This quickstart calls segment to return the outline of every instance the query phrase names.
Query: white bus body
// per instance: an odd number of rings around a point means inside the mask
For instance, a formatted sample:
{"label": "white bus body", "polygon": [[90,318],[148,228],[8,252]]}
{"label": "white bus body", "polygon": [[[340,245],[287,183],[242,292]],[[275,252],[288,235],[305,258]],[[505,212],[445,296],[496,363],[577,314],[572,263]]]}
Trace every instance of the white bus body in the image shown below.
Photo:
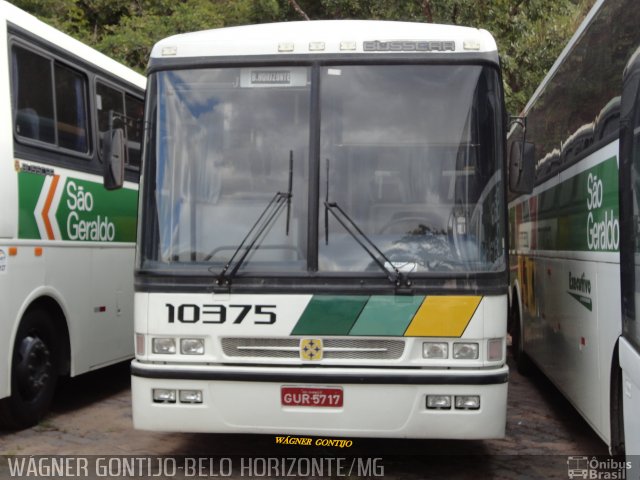
{"label": "white bus body", "polygon": [[44,415],[51,399],[58,375],[76,375],[129,358],[133,355],[133,270],[140,140],[134,141],[141,128],[132,122],[128,125],[130,142],[126,188],[116,192],[107,192],[102,185],[102,157],[101,148],[110,110],[140,119],[142,113],[145,78],[6,2],[0,1],[0,113],[3,120],[0,136],[0,316],[0,421],[6,426],[22,427],[34,424]]}
{"label": "white bus body", "polygon": [[[528,361],[533,361],[567,398],[614,452],[622,452],[621,375],[618,360],[618,343],[622,329],[620,297],[620,247],[622,239],[619,197],[619,121],[621,112],[622,76],[625,65],[640,41],[640,34],[635,26],[640,18],[632,0],[597,1],[525,108],[527,148],[534,152],[536,182],[533,193],[510,199],[511,326],[515,356],[520,370],[527,371]],[[518,127],[510,134],[509,141],[518,139],[522,131]]]}
{"label": "white bus body", "polygon": [[149,430],[463,439],[504,437],[508,370],[506,363],[507,270],[504,243],[506,212],[503,161],[505,117],[495,41],[487,32],[475,29],[411,23],[356,21],[313,21],[228,28],[174,36],[157,43],[151,54],[146,114],[150,127],[145,143],[135,300],[136,358],[132,365],[133,426]]}

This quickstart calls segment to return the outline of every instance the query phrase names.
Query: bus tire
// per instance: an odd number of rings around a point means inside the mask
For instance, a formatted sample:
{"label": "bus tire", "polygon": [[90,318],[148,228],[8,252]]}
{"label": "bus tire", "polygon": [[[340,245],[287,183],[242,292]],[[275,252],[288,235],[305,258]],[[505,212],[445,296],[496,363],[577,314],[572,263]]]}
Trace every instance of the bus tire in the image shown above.
{"label": "bus tire", "polygon": [[58,378],[60,349],[56,333],[49,315],[43,310],[39,308],[33,308],[26,312],[19,326],[13,349],[11,375],[11,395],[0,401],[0,424],[8,428],[15,429],[27,428],[36,424],[42,419],[49,409],[53,396]]}
{"label": "bus tire", "polygon": [[512,332],[512,353],[516,364],[516,368],[519,373],[524,376],[528,376],[532,373],[533,365],[527,354],[524,352],[522,344],[522,320],[520,314],[518,302],[518,298],[514,296],[511,311],[513,331]]}

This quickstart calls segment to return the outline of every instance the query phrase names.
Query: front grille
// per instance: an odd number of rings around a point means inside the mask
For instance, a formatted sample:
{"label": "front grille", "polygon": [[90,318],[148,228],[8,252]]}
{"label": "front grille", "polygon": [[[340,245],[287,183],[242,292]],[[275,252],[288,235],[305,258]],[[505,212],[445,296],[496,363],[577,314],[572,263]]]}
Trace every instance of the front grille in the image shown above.
{"label": "front grille", "polygon": [[252,357],[275,358],[299,358],[299,340],[292,338],[222,338],[222,346],[224,354],[229,357]]}
{"label": "front grille", "polygon": [[[404,340],[333,338],[323,338],[323,359],[373,360],[393,360],[398,359],[402,356],[405,344]],[[243,357],[250,357],[282,359],[300,359],[299,338],[253,338],[239,337],[237,338],[222,338],[222,345],[225,356],[238,358]]]}

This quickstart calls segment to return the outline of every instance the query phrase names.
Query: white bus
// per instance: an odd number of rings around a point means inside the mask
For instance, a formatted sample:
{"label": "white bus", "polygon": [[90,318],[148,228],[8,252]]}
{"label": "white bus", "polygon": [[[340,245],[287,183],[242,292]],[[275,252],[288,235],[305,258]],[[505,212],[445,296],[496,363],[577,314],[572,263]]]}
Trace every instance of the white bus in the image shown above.
{"label": "white bus", "polygon": [[504,162],[505,114],[497,48],[491,34],[478,29],[424,24],[364,21],[315,21],[235,27],[174,36],[157,43],[151,53],[145,118],[149,126],[144,145],[135,305],[136,357],[132,365],[133,420],[135,428],[170,431],[270,433],[379,437],[484,438],[504,436],[508,370],[505,357],[508,275],[504,243],[507,223]]}
{"label": "white bus", "polygon": [[623,91],[621,101],[620,136],[620,227],[621,239],[620,250],[621,262],[622,314],[623,326],[622,337],[619,342],[619,356],[622,373],[622,395],[624,418],[624,433],[626,452],[632,459],[636,472],[640,475],[640,416],[636,413],[640,402],[640,328],[638,324],[640,317],[640,87],[640,46],[629,62],[625,70]]}
{"label": "white bus", "polygon": [[[47,410],[59,375],[74,376],[133,356],[133,270],[137,204],[145,78],[8,3],[0,0],[0,159],[0,401],[0,425],[13,428],[29,426],[40,420]],[[118,124],[128,133],[125,189],[109,192],[103,186],[103,149],[113,142],[104,133]]]}
{"label": "white bus", "polygon": [[[526,152],[535,165],[535,187],[532,193],[510,199],[511,323],[514,352],[520,370],[526,370],[531,360],[557,386],[614,453],[623,452],[622,378],[618,360],[619,339],[622,331],[620,296],[620,247],[623,236],[619,203],[619,127],[623,72],[628,61],[640,43],[640,14],[635,0],[607,0],[597,2],[523,110],[526,121]],[[509,145],[520,143],[522,129],[515,129],[509,137]]]}

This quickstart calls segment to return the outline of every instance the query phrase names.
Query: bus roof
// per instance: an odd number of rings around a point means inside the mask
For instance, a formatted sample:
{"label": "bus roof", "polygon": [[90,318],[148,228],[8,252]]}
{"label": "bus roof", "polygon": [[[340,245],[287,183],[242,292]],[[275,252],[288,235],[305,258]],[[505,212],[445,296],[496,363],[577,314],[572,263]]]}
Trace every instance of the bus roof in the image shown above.
{"label": "bus roof", "polygon": [[35,35],[45,41],[55,45],[60,48],[68,51],[94,65],[117,76],[135,86],[144,89],[146,85],[146,78],[142,75],[113,59],[103,54],[83,43],[41,21],[34,16],[3,0],[0,0],[0,20],[20,28]]}
{"label": "bus roof", "polygon": [[257,55],[318,54],[439,52],[444,53],[484,53],[497,51],[496,43],[490,33],[485,30],[466,27],[422,23],[364,20],[318,20],[250,25],[215,29],[172,36],[158,42],[152,50],[151,58]]}

